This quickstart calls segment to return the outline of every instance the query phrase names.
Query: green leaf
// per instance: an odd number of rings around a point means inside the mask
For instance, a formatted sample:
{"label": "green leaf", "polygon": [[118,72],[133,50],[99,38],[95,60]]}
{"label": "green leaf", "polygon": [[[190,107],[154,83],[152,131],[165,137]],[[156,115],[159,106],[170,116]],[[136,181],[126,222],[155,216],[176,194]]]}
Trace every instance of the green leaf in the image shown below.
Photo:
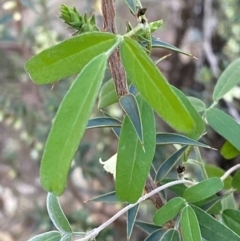
{"label": "green leaf", "polygon": [[191,137],[194,139],[198,139],[203,133],[205,130],[205,126],[204,122],[202,118],[198,113],[195,108],[191,105],[191,103],[188,99],[184,94],[184,93],[180,91],[180,90],[173,86],[172,87],[173,90],[190,114],[194,121],[196,126],[195,129],[196,127],[195,133],[193,133]]}
{"label": "green leaf", "polygon": [[222,156],[226,159],[232,159],[239,155],[240,153],[240,151],[235,148],[229,141],[226,141],[222,147],[220,152]]}
{"label": "green leaf", "polygon": [[231,184],[233,188],[234,188],[238,191],[240,192],[240,170],[238,171],[237,171],[233,177],[232,182]]}
{"label": "green leaf", "polygon": [[155,122],[153,112],[151,108],[143,99],[141,95],[137,95],[137,99],[141,116],[142,122],[143,131],[144,151],[143,149],[136,132],[128,116],[125,116],[121,130],[119,143],[118,148],[117,162],[116,173],[116,190],[118,198],[122,201],[126,201],[130,203],[135,203],[142,194],[147,176],[149,172],[155,151],[155,143],[156,139],[155,128]]}
{"label": "green leaf", "polygon": [[109,33],[97,32],[93,32],[91,33],[85,33],[71,38],[43,51],[35,56],[31,58],[26,62],[25,67],[26,70],[29,74],[34,83],[39,84],[45,84],[52,83],[66,77],[81,71],[82,68],[94,58],[99,55],[109,50],[115,46],[119,39],[114,35]]}
{"label": "green leaf", "polygon": [[193,118],[185,106],[176,95],[167,81],[163,76],[159,70],[137,42],[127,37],[124,37],[124,40],[120,46],[121,58],[127,74],[130,80],[132,81],[143,97],[160,116],[171,126],[175,129],[189,136],[196,136],[196,124]]}
{"label": "green leaf", "polygon": [[172,45],[160,40],[160,39],[153,37],[152,38],[152,48],[161,48],[170,50],[176,52],[186,55],[190,57],[193,57],[193,55],[182,50],[178,48],[173,45]]}
{"label": "green leaf", "polygon": [[211,148],[210,146],[197,141],[189,138],[185,136],[179,134],[171,133],[157,133],[156,138],[156,144],[159,145],[175,144],[188,145],[193,146],[197,146],[205,148]]}
{"label": "green leaf", "polygon": [[223,199],[222,200],[221,202],[222,206],[222,211],[226,209],[236,209],[237,205],[235,200],[234,193],[232,192]]}
{"label": "green leaf", "polygon": [[169,229],[168,231],[167,229],[167,233],[166,231],[162,237],[161,237],[160,241],[180,241],[180,238],[178,230],[174,229]]}
{"label": "green leaf", "polygon": [[41,182],[44,188],[48,191],[59,195],[63,192],[66,185],[66,181],[71,162],[78,147],[81,139],[83,135],[93,108],[104,74],[106,66],[107,57],[104,53],[91,61],[82,71],[78,76],[65,96],[59,108],[57,113],[47,140],[42,159],[40,172],[41,176]]}
{"label": "green leaf", "polygon": [[200,228],[199,227],[197,218],[195,213],[191,206],[186,206],[183,210],[181,214],[181,219],[180,223],[181,223],[182,236],[184,241],[199,241],[203,240],[201,238]]}
{"label": "green leaf", "polygon": [[156,212],[153,217],[153,221],[155,225],[159,225],[160,226],[171,220],[176,217],[176,216],[185,205],[185,201],[183,198],[179,197],[175,197],[169,201]]}
{"label": "green leaf", "polygon": [[160,239],[164,234],[166,231],[166,229],[160,229],[150,234],[144,241],[153,241],[160,240]]}
{"label": "green leaf", "polygon": [[187,97],[191,104],[196,110],[199,114],[200,113],[206,110],[206,108],[205,103],[200,100],[200,99],[193,97],[189,97],[191,96]]}
{"label": "green leaf", "polygon": [[57,231],[52,231],[48,232],[41,234],[38,235],[33,237],[34,238],[32,238],[27,241],[60,241],[61,237],[61,234]]}
{"label": "green leaf", "polygon": [[197,202],[205,199],[215,194],[223,188],[223,183],[220,178],[216,177],[214,177],[202,181],[190,187],[185,191],[183,196],[186,200],[187,201],[191,203]]}
{"label": "green leaf", "polygon": [[240,144],[239,140],[240,132],[240,125],[236,122],[237,121],[227,114],[217,109],[213,108],[206,110],[206,117],[209,124],[216,132],[222,136],[231,143],[234,147],[240,151]]}
{"label": "green leaf", "polygon": [[239,235],[240,235],[240,211],[238,210],[231,209],[227,209],[223,211],[222,216],[224,222],[228,227]]}
{"label": "green leaf", "polygon": [[192,206],[193,210],[194,210],[198,220],[201,232],[202,237],[206,239],[206,240],[217,241],[240,241],[240,237],[234,232],[230,229],[215,219],[204,211],[199,208],[195,206]]}
{"label": "green leaf", "polygon": [[[214,165],[209,164],[205,164],[204,166],[207,174],[209,178],[210,177],[222,177],[220,176],[224,175],[225,171],[222,169]],[[229,176],[224,180],[224,189],[230,189],[231,187],[232,178],[233,177]]]}
{"label": "green leaf", "polygon": [[[175,185],[168,188],[179,196],[183,197],[183,194],[187,188],[184,184],[177,184],[179,185]],[[175,181],[178,179],[168,178],[164,178],[161,182],[162,185],[173,181]]]}
{"label": "green leaf", "polygon": [[175,166],[179,160],[186,150],[187,148],[187,146],[185,146],[178,150],[165,160],[159,168],[156,175],[155,181],[160,182],[163,178],[167,176],[167,175]]}
{"label": "green leaf", "polygon": [[119,202],[118,198],[117,200],[116,192],[114,191],[112,192],[110,192],[99,196],[91,199],[88,201],[99,202],[114,203]]}
{"label": "green leaf", "polygon": [[73,241],[73,239],[72,235],[63,235],[60,241]]}
{"label": "green leaf", "polygon": [[113,79],[111,79],[105,83],[102,87],[100,91],[99,96],[98,108],[101,109],[117,102],[118,102],[118,97],[116,91],[115,85]]}
{"label": "green leaf", "polygon": [[159,230],[159,226],[157,226],[153,224],[139,221],[135,221],[136,226],[137,226],[141,229],[147,233],[152,233],[158,230]]}
{"label": "green leaf", "polygon": [[114,118],[108,117],[97,117],[99,118],[90,119],[88,122],[86,129],[96,128],[113,127],[120,127],[122,123],[118,120]]}
{"label": "green leaf", "polygon": [[127,240],[130,240],[134,225],[137,215],[139,209],[139,205],[137,205],[135,206],[129,210],[128,209],[127,216]]}
{"label": "green leaf", "polygon": [[213,93],[213,99],[214,101],[218,101],[220,99],[236,85],[240,82],[240,77],[239,79],[240,73],[240,58],[238,58],[229,65],[221,75],[216,84]]}
{"label": "green leaf", "polygon": [[134,95],[130,94],[129,94],[122,96],[119,100],[121,106],[129,118],[142,144],[144,144],[143,141],[142,121],[141,118],[138,104]]}
{"label": "green leaf", "polygon": [[53,223],[56,228],[62,233],[68,234],[73,232],[70,225],[67,219],[62,210],[57,197],[52,193],[48,193],[47,199],[46,203],[49,216]]}

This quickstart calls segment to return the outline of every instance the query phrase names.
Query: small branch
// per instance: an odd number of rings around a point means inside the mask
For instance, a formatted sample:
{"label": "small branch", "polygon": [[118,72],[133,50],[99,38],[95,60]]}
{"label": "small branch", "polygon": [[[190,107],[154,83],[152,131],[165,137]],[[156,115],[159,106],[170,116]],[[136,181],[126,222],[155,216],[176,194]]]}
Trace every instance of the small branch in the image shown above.
{"label": "small branch", "polygon": [[222,182],[223,181],[233,172],[239,169],[240,169],[240,164],[238,164],[234,166],[227,171],[225,173],[221,178]]}
{"label": "small branch", "polygon": [[144,196],[140,197],[136,203],[128,205],[124,208],[122,209],[118,212],[112,217],[104,223],[97,228],[93,229],[88,235],[83,238],[76,240],[77,241],[86,241],[95,238],[99,233],[101,231],[111,224],[112,223],[118,218],[130,209],[142,202],[148,199],[152,196],[156,194],[165,189],[175,185],[182,184],[194,185],[194,183],[190,181],[186,180],[176,180],[178,181],[173,181],[159,187],[153,190],[149,193],[145,194]]}
{"label": "small branch", "polygon": [[[120,56],[119,49],[116,49],[110,57],[109,60],[110,67],[111,71],[115,84],[116,91],[119,97],[120,97],[127,94],[128,92],[127,80],[125,71],[120,59]],[[113,0],[102,0],[102,10],[104,22],[104,30],[116,34],[115,14],[115,12],[113,4]]]}

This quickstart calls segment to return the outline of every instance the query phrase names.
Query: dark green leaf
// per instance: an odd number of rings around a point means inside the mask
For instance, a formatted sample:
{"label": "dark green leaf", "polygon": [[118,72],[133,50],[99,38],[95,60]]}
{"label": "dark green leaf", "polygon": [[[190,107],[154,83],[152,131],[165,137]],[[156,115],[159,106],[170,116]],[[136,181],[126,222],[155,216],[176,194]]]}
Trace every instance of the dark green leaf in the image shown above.
{"label": "dark green leaf", "polygon": [[224,222],[228,227],[239,235],[240,235],[240,211],[238,210],[231,209],[227,209],[223,211],[222,216]]}
{"label": "dark green leaf", "polygon": [[119,120],[109,117],[97,117],[99,118],[90,119],[88,122],[86,129],[96,128],[109,127],[116,127],[121,126],[121,122]]}
{"label": "dark green leaf", "polygon": [[138,7],[141,8],[142,6],[140,1],[139,0],[135,1],[137,0],[125,0],[125,1],[128,6],[130,10],[133,14],[137,14],[138,8]]}
{"label": "dark green leaf", "polygon": [[152,38],[152,48],[161,48],[166,49],[180,53],[188,56],[193,57],[193,55],[182,50],[178,48],[173,45],[172,45],[160,40],[160,39],[153,37]]}
{"label": "dark green leaf", "polygon": [[206,110],[206,117],[209,124],[216,132],[222,136],[231,143],[234,147],[240,151],[240,143],[239,139],[240,133],[240,126],[232,117],[225,113],[217,109],[213,108]]}
{"label": "dark green leaf", "polygon": [[55,227],[62,233],[68,233],[66,234],[72,233],[72,230],[70,225],[67,219],[62,210],[58,200],[56,196],[53,194],[48,192],[47,201],[46,201],[48,213],[50,218],[54,224]]}
{"label": "dark green leaf", "polygon": [[160,227],[153,224],[139,221],[135,221],[135,223],[139,228],[148,233],[152,233],[158,230],[159,230]]}
{"label": "dark green leaf", "polygon": [[79,143],[83,135],[93,108],[104,74],[106,66],[107,57],[104,53],[91,61],[82,71],[78,76],[66,95],[65,96],[59,108],[57,113],[45,147],[42,159],[40,172],[41,176],[41,183],[46,190],[59,195],[65,190],[67,175],[74,155],[79,145]]}
{"label": "dark green leaf", "polygon": [[160,229],[150,234],[144,241],[153,241],[160,240],[160,239],[166,231],[166,229]]}
{"label": "dark green leaf", "polygon": [[183,210],[181,214],[181,219],[180,223],[181,223],[182,236],[184,241],[201,241],[201,237],[200,230],[197,218],[195,213],[191,207],[192,206],[186,206]]}
{"label": "dark green leaf", "polygon": [[[222,177],[220,176],[224,175],[225,171],[219,167],[215,166],[217,165],[205,164],[204,166],[207,174],[209,178],[210,177]],[[233,177],[229,176],[224,180],[224,189],[230,189],[231,187],[232,178]]]}
{"label": "dark green leaf", "polygon": [[193,97],[189,97],[191,96],[187,97],[193,107],[195,108],[198,113],[202,112],[206,110],[206,105],[205,107],[204,101],[203,103],[200,99]]}
{"label": "dark green leaf", "polygon": [[240,237],[234,232],[230,229],[215,219],[204,211],[199,208],[195,206],[192,206],[194,210],[198,220],[201,232],[202,237],[206,239],[206,240],[217,241],[240,241]]}
{"label": "dark green leaf", "polygon": [[119,202],[119,201],[116,196],[116,192],[114,191],[106,194],[104,194],[99,196],[91,199],[88,201],[99,202],[114,203]]}
{"label": "dark green leaf", "polygon": [[168,231],[167,229],[167,233],[166,231],[162,237],[161,237],[160,241],[180,241],[180,238],[178,230],[174,229],[169,229]]}
{"label": "dark green leaf", "polygon": [[125,112],[128,116],[139,138],[142,144],[144,144],[143,141],[142,121],[141,118],[138,104],[135,97],[131,94],[129,94],[122,96],[119,100],[120,104]]}
{"label": "dark green leaf", "polygon": [[57,231],[51,231],[46,233],[40,234],[28,240],[29,241],[60,241],[61,237],[61,234]]}
{"label": "dark green leaf", "polygon": [[135,96],[136,95],[139,93],[138,91],[132,83],[129,88],[129,92]]}
{"label": "dark green leaf", "polygon": [[113,79],[111,79],[105,83],[102,87],[99,94],[99,99],[98,108],[101,109],[117,102],[118,102],[118,97],[116,91],[115,85]]}
{"label": "dark green leaf", "polygon": [[160,226],[171,220],[175,218],[176,216],[185,205],[185,201],[183,198],[179,197],[175,197],[169,201],[156,212],[153,217],[153,221],[155,225],[159,225]]}
{"label": "dark green leaf", "polygon": [[155,143],[156,139],[155,126],[155,122],[152,109],[143,99],[140,95],[137,95],[137,99],[142,120],[143,132],[144,151],[137,134],[128,116],[125,117],[121,130],[119,143],[118,148],[117,162],[116,175],[116,190],[118,198],[122,201],[126,201],[132,203],[136,202],[137,200],[142,194],[147,176],[149,172],[155,151]]}
{"label": "dark green leaf", "polygon": [[127,239],[130,240],[132,232],[135,222],[139,208],[139,205],[137,205],[135,206],[129,210],[128,209],[127,216]]}
{"label": "dark green leaf", "polygon": [[236,172],[232,180],[232,184],[231,182],[232,187],[236,189],[236,190],[240,192],[240,170]]}
{"label": "dark green leaf", "polygon": [[185,146],[178,150],[165,160],[159,168],[156,175],[155,181],[160,182],[163,178],[167,176],[168,173],[172,170],[179,160],[186,150],[187,148],[187,146]]}
{"label": "dark green leaf", "polygon": [[215,194],[223,188],[223,183],[220,178],[216,177],[214,177],[202,181],[190,187],[185,191],[183,196],[186,200],[187,201],[191,203],[197,202],[205,199]]}
{"label": "dark green leaf", "polygon": [[[118,38],[114,35],[109,33],[97,32],[93,32],[89,33],[85,33],[71,38],[43,51],[30,59],[26,62],[25,67],[31,78],[36,84],[46,84],[54,82],[58,80],[69,76],[78,72],[88,63],[94,58],[99,55],[107,51],[112,48],[118,42]],[[93,75],[95,73],[89,72]]]}
{"label": "dark green leaf", "polygon": [[240,82],[240,77],[239,79],[240,73],[240,58],[238,58],[229,65],[221,75],[216,84],[213,93],[213,99],[214,101],[218,101],[220,99],[236,85]]}
{"label": "dark green leaf", "polygon": [[182,135],[173,133],[157,133],[156,138],[156,144],[158,145],[175,144],[187,145],[196,146],[207,148],[211,148],[211,147],[207,145]]}
{"label": "dark green leaf", "polygon": [[222,156],[226,159],[232,159],[239,155],[240,155],[240,151],[235,148],[229,141],[226,141],[222,147],[220,152]]}
{"label": "dark green leaf", "polygon": [[[144,51],[138,43],[128,37],[124,37],[124,41],[122,43],[120,47],[122,61],[126,71],[129,78],[133,83],[139,91],[143,97],[160,116],[171,126],[177,130],[191,137],[196,138],[196,131],[197,127],[194,119],[190,113],[182,102],[176,95],[167,81],[163,76],[159,70],[150,58]],[[202,133],[198,133],[197,132],[198,136]]]}

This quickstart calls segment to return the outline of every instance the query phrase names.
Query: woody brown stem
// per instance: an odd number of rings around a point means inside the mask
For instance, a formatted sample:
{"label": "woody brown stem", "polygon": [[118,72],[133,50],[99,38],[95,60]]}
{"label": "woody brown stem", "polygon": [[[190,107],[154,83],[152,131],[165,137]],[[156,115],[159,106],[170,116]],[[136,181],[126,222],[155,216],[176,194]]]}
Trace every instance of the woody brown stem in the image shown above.
{"label": "woody brown stem", "polygon": [[[117,49],[110,57],[109,62],[111,70],[112,75],[115,82],[116,90],[119,97],[128,93],[128,90],[125,71],[120,59],[119,50]],[[113,0],[102,0],[102,10],[104,22],[104,30],[116,34],[115,13],[114,7],[113,4]],[[149,198],[153,203],[157,209],[158,209],[164,205],[164,202],[160,194],[155,194]],[[148,193],[157,188],[156,184],[155,184],[150,175],[149,175],[146,182],[145,187],[145,191]]]}

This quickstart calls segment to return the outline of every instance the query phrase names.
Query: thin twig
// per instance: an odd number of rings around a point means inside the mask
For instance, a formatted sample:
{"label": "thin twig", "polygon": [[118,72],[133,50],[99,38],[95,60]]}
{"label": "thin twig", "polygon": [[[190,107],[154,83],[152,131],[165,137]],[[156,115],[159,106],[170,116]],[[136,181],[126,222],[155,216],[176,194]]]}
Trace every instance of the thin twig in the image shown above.
{"label": "thin twig", "polygon": [[99,233],[101,231],[111,224],[112,223],[118,218],[125,213],[130,209],[142,202],[148,199],[152,196],[158,193],[163,190],[175,185],[182,184],[194,185],[194,183],[188,180],[176,180],[178,181],[173,181],[163,185],[153,190],[149,193],[145,194],[144,196],[140,197],[136,203],[128,205],[124,208],[122,209],[118,212],[112,217],[104,223],[97,228],[93,229],[88,235],[83,238],[76,240],[77,241],[86,241],[95,238]]}
{"label": "thin twig", "polygon": [[222,182],[223,181],[233,172],[239,169],[240,169],[240,164],[238,164],[234,166],[227,171],[225,173],[221,178]]}

